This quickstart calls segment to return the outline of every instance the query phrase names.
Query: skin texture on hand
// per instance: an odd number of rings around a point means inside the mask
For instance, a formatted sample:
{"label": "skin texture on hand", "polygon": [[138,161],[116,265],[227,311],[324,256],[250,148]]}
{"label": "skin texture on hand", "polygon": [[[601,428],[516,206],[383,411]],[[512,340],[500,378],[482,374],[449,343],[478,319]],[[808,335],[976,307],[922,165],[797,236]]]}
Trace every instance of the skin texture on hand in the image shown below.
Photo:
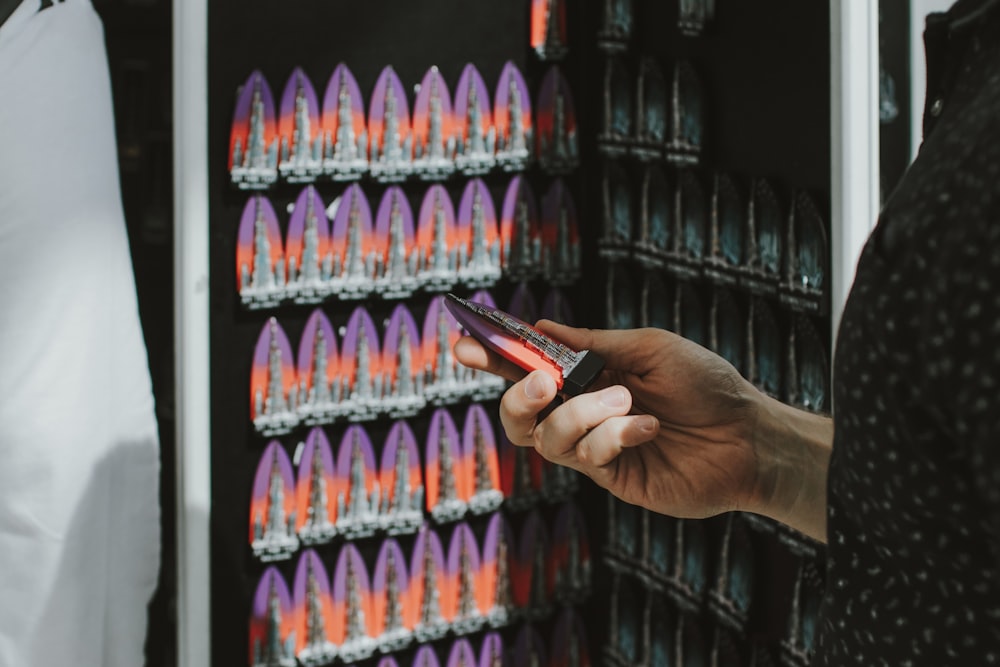
{"label": "skin texture on hand", "polygon": [[457,341],[454,354],[464,364],[519,381],[505,393],[500,406],[501,421],[512,444],[533,447],[547,460],[579,470],[622,500],[680,518],[701,518],[732,510],[752,511],[778,519],[818,539],[825,539],[825,482],[832,428],[827,419],[789,408],[763,395],[720,356],[675,334],[657,329],[608,331],[577,329],[542,320],[537,326],[545,333],[576,350],[592,349],[606,359],[606,369],[592,391],[570,399],[539,421],[538,416],[557,395],[554,380],[539,371],[529,375],[486,350],[470,337]]}

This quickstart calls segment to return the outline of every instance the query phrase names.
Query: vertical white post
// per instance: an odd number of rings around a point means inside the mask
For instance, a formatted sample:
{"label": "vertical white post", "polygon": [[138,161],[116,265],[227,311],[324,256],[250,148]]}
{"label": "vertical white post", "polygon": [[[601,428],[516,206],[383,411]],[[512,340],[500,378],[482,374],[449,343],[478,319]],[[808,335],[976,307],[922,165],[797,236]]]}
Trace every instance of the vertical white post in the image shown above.
{"label": "vertical white post", "polygon": [[865,0],[830,0],[831,24],[831,239],[832,264],[831,301],[833,335],[837,332],[843,307],[853,281],[858,256],[876,220],[880,206],[878,95],[878,3]]}
{"label": "vertical white post", "polygon": [[208,667],[210,662],[210,541],[209,522],[210,498],[209,339],[209,249],[207,147],[207,0],[174,0],[173,7],[174,235],[177,450],[176,506],[177,524],[177,618],[178,664],[183,667]]}

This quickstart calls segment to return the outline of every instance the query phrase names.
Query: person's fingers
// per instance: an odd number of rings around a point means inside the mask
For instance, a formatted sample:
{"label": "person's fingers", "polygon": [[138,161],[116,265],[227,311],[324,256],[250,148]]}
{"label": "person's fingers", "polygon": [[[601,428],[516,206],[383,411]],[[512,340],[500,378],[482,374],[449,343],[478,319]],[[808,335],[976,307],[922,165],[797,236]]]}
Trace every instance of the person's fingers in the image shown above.
{"label": "person's fingers", "polygon": [[[587,329],[572,327],[547,320],[540,320],[535,326],[547,335],[575,350],[593,350],[603,357],[608,369],[623,369],[641,376],[643,369],[661,358],[674,335],[664,331],[651,329],[613,330]],[[486,348],[472,337],[464,336],[455,343],[454,352],[459,362],[466,366],[486,371],[512,381],[517,381],[525,376],[525,371],[518,366]],[[595,383],[591,391],[607,386],[607,377]]]}
{"label": "person's fingers", "polygon": [[539,330],[575,350],[592,350],[598,353],[605,361],[608,368],[625,369],[637,372],[642,371],[637,365],[663,354],[673,334],[662,330],[646,329],[611,330],[577,328],[547,320],[541,320],[535,325]]}
{"label": "person's fingers", "polygon": [[535,447],[543,457],[557,463],[576,460],[575,447],[592,430],[611,418],[627,415],[632,405],[631,395],[624,386],[612,386],[599,391],[582,394],[567,401],[535,426],[532,433]]}
{"label": "person's fingers", "polygon": [[462,336],[455,344],[453,349],[457,360],[462,364],[468,367],[485,371],[512,381],[517,381],[526,375],[525,371],[511,362],[489,350],[475,339],[469,336]]}
{"label": "person's fingers", "polygon": [[502,424],[510,442],[520,446],[532,446],[534,432],[538,415],[556,398],[557,390],[555,382],[545,371],[534,371],[508,389],[503,395],[500,405],[500,415]]}
{"label": "person's fingers", "polygon": [[578,464],[574,466],[588,471],[606,466],[616,459],[624,449],[648,442],[656,436],[660,426],[657,418],[650,415],[632,415],[628,416],[609,418],[586,434],[577,444],[575,453]]}

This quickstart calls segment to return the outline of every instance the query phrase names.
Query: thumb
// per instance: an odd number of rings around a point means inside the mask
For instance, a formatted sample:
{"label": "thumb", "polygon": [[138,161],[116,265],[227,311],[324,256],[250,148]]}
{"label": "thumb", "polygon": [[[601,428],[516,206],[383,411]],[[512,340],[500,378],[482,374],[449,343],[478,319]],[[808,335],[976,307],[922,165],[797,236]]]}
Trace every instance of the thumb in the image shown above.
{"label": "thumb", "polygon": [[645,329],[612,330],[577,328],[547,320],[540,320],[535,326],[547,335],[575,350],[592,350],[604,358],[606,365],[611,368],[631,369],[639,358],[647,356],[657,344],[650,335],[652,330]]}

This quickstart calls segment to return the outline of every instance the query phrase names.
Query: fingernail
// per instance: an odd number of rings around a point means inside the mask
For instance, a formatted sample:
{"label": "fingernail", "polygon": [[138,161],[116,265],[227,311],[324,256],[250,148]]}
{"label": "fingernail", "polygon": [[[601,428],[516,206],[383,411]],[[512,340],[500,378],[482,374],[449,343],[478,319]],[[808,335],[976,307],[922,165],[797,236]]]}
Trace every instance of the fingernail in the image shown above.
{"label": "fingernail", "polygon": [[645,433],[651,433],[657,430],[659,426],[659,422],[657,418],[652,416],[646,416],[639,421],[639,429]]}
{"label": "fingernail", "polygon": [[533,374],[528,377],[524,388],[526,396],[530,399],[535,400],[542,399],[545,395],[546,389],[544,378],[539,374]]}
{"label": "fingernail", "polygon": [[600,400],[603,405],[610,408],[620,408],[625,406],[626,402],[625,392],[620,388],[611,388],[602,393]]}

